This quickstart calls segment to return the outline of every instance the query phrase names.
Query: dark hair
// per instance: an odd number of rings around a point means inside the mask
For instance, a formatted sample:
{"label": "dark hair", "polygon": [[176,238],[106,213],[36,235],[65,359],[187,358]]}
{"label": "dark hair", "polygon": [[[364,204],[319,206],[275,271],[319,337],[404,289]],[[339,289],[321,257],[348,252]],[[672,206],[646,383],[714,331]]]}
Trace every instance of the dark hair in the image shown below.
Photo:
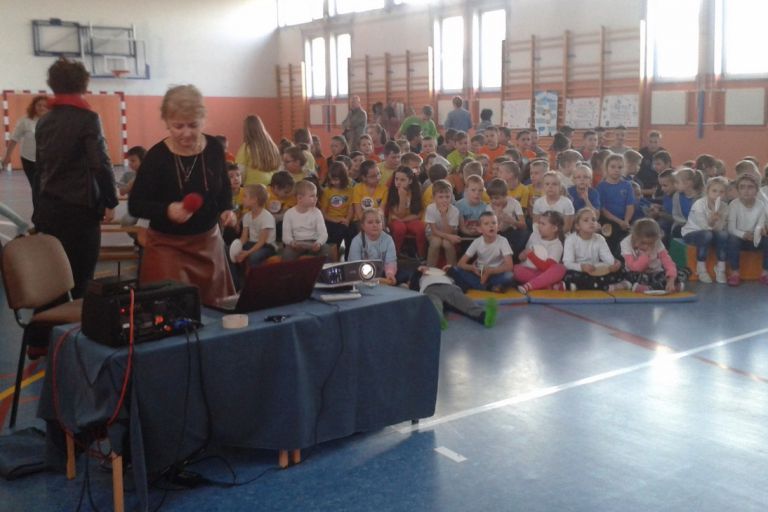
{"label": "dark hair", "polygon": [[429,169],[427,173],[430,182],[434,184],[436,181],[444,179],[448,176],[448,172],[444,165],[437,163],[432,165]]}
{"label": "dark hair", "polygon": [[554,151],[559,153],[566,150],[570,148],[571,140],[561,132],[558,132],[554,135],[552,144],[550,148]]}
{"label": "dark hair", "polygon": [[416,124],[411,124],[406,128],[405,135],[406,139],[410,141],[414,138],[421,135],[421,126]]}
{"label": "dark hair", "polygon": [[333,159],[332,162],[337,162],[343,164],[347,169],[351,169],[352,165],[352,160],[349,156],[345,155],[339,155]]}
{"label": "dark hair", "polygon": [[701,154],[696,158],[695,163],[695,168],[699,170],[703,170],[708,167],[716,167],[716,159],[712,155],[706,154]]}
{"label": "dark hair", "polygon": [[126,158],[132,156],[136,156],[140,162],[143,162],[147,151],[144,147],[140,146],[134,146],[129,149],[126,153]]}
{"label": "dark hair", "polygon": [[347,170],[343,163],[339,162],[335,162],[330,165],[328,172],[328,182],[330,183],[330,178],[338,178],[340,182],[339,187],[341,189],[345,189],[349,187],[349,178]]}
{"label": "dark hair", "polygon": [[480,115],[481,120],[486,121],[490,121],[490,120],[492,116],[493,112],[491,109],[486,108],[481,110]]}
{"label": "dark hair", "polygon": [[652,160],[660,160],[664,162],[669,166],[671,166],[672,161],[671,156],[669,152],[663,150],[659,150],[653,154]]}
{"label": "dark hair", "polygon": [[453,97],[452,102],[455,107],[460,107],[463,105],[463,101],[461,97],[457,95]]}
{"label": "dark hair", "polygon": [[362,152],[358,151],[351,151],[348,158],[353,159],[359,156],[364,156]]}
{"label": "dark hair", "polygon": [[431,106],[430,105],[426,105],[422,107],[422,112],[424,115],[431,116],[433,115],[433,110]]}
{"label": "dark hair", "polygon": [[293,138],[294,142],[298,144],[300,143],[311,144],[312,142],[312,136],[307,128],[299,128],[294,131]]}
{"label": "dark hair", "polygon": [[235,171],[239,172],[239,168],[237,164],[231,162],[227,162],[226,164],[226,168],[227,172],[234,171]]}
{"label": "dark hair", "polygon": [[269,186],[282,189],[283,188],[293,188],[294,184],[294,180],[290,172],[286,171],[278,171],[272,174]]}
{"label": "dark hair", "polygon": [[216,135],[215,138],[223,147],[227,142],[227,137],[223,135]]}
{"label": "dark hair", "polygon": [[368,173],[371,169],[376,169],[377,165],[375,161],[371,160],[366,160],[360,165],[359,174],[360,179],[364,179],[367,177]]}
{"label": "dark hair", "polygon": [[486,191],[489,197],[500,196],[507,196],[508,192],[508,187],[505,181],[499,178],[495,178],[489,182],[486,188]]}
{"label": "dark hair", "polygon": [[346,139],[343,135],[334,135],[331,140],[333,141],[340,142],[343,146],[343,148],[340,154],[343,155],[348,155],[349,151],[349,147],[348,143]]}
{"label": "dark hair", "polygon": [[531,131],[527,129],[523,129],[518,132],[516,136],[516,140],[519,140],[523,135],[532,133],[531,132]]}
{"label": "dark hair", "polygon": [[397,142],[393,141],[388,141],[384,146],[383,153],[386,157],[393,153],[397,153],[399,154],[401,152],[400,147]]}
{"label": "dark hair", "polygon": [[405,174],[410,181],[409,188],[411,193],[410,210],[410,214],[419,214],[422,208],[421,199],[421,187],[418,179],[410,168],[406,166],[400,166],[393,174],[393,178],[390,184],[387,200],[387,210],[399,206],[399,194],[395,185],[394,176],[398,173]]}
{"label": "dark hair", "polygon": [[457,129],[450,128],[445,131],[444,136],[444,140],[447,141],[445,142],[454,140],[455,137],[457,133]]}
{"label": "dark hair", "polygon": [[89,83],[90,75],[83,64],[77,61],[72,61],[65,58],[61,57],[50,66],[48,70],[48,78],[47,82],[55,94],[82,94],[86,92]]}
{"label": "dark hair", "polygon": [[551,224],[555,225],[558,229],[558,233],[557,235],[560,240],[563,241],[564,235],[564,217],[560,212],[552,210],[548,210],[541,214],[538,218],[544,218],[548,220]]}

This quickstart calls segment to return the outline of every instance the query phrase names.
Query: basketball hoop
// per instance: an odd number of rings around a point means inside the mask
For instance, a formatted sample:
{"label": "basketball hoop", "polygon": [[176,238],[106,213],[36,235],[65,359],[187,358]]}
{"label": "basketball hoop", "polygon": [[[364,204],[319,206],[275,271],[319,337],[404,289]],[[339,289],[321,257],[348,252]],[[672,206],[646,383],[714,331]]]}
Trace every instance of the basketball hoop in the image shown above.
{"label": "basketball hoop", "polygon": [[129,74],[130,71],[126,69],[114,69],[112,70],[111,71],[112,75],[117,79],[123,78],[124,77]]}

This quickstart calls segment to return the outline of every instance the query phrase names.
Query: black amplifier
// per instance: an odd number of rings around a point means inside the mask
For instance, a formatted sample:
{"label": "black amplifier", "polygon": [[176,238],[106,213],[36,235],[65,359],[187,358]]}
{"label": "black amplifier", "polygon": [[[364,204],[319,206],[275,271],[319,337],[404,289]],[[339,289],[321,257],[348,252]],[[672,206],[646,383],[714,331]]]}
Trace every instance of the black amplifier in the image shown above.
{"label": "black amplifier", "polygon": [[115,347],[128,345],[130,333],[130,319],[131,289],[134,293],[134,342],[136,343],[163,338],[200,325],[200,301],[198,287],[173,281],[150,282],[139,287],[136,280],[122,280],[112,277],[90,281],[87,288],[83,303],[82,318],[82,332],[89,338],[99,343]]}

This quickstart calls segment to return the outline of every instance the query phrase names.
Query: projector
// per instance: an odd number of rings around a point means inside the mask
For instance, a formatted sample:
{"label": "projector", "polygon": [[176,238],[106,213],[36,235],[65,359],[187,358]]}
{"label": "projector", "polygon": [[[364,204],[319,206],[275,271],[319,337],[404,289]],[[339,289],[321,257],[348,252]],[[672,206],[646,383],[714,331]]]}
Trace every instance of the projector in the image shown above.
{"label": "projector", "polygon": [[348,286],[360,282],[370,281],[378,277],[383,277],[384,273],[384,266],[382,260],[361,260],[356,261],[328,264],[324,265],[317,279],[318,287],[324,288],[343,286]]}

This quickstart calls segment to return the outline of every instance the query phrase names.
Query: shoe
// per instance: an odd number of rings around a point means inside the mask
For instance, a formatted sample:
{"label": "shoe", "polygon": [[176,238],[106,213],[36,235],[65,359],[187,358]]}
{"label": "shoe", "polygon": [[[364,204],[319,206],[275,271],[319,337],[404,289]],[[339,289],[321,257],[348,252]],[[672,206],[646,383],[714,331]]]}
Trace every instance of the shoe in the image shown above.
{"label": "shoe", "polygon": [[734,287],[739,286],[741,282],[740,275],[737,271],[729,276],[727,280],[727,284]]}
{"label": "shoe", "polygon": [[703,283],[708,283],[706,284],[712,283],[711,277],[708,273],[705,262],[697,262],[697,273],[699,281]]}
{"label": "shoe", "polygon": [[681,282],[675,284],[675,292],[678,293],[683,292],[685,289],[685,283]]}
{"label": "shoe", "polygon": [[517,290],[522,294],[526,296],[529,290],[526,285],[521,285],[517,287]]}
{"label": "shoe", "polygon": [[573,292],[577,291],[578,289],[577,285],[574,283],[570,283],[569,288],[570,291]]}
{"label": "shoe", "polygon": [[486,300],[485,302],[484,319],[483,323],[486,328],[491,328],[495,326],[498,308],[498,304],[496,299],[491,297]]}
{"label": "shoe", "polygon": [[448,323],[446,319],[443,315],[440,315],[440,328],[442,332],[448,328]]}
{"label": "shoe", "polygon": [[648,285],[641,284],[639,283],[635,283],[631,288],[633,292],[638,293],[643,293],[651,289]]}
{"label": "shoe", "polygon": [[760,278],[759,280],[762,284],[767,285],[768,285],[768,274],[764,273],[763,273]]}
{"label": "shoe", "polygon": [[566,291],[566,287],[565,282],[561,281],[551,286],[551,289],[555,291]]}
{"label": "shoe", "polygon": [[715,267],[715,281],[720,284],[724,284],[727,283],[727,280],[725,264],[724,262],[718,262]]}

